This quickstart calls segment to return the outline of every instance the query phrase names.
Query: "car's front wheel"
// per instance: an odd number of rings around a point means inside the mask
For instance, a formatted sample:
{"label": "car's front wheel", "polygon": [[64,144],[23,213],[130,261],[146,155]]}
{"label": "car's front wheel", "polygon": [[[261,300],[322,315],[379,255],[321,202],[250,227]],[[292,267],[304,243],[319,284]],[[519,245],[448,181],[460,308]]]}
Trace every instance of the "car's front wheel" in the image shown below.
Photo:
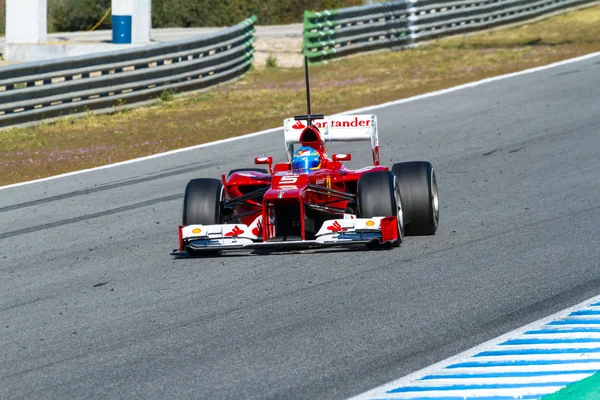
{"label": "car's front wheel", "polygon": [[[187,185],[185,190],[183,212],[183,225],[207,225],[222,224],[224,212],[223,205],[223,200],[224,188],[220,180],[207,178],[192,179]],[[187,249],[187,253],[191,256],[208,256],[220,254],[220,250],[208,251],[194,251]]]}
{"label": "car's front wheel", "polygon": [[191,180],[187,185],[185,190],[183,212],[183,225],[192,225],[199,224],[204,225],[223,224],[223,185],[221,181],[217,179],[205,178]]}
{"label": "car's front wheel", "polygon": [[[398,240],[392,246],[399,246],[403,239],[404,235],[403,209],[400,189],[396,178],[393,173],[386,171],[376,171],[363,174],[358,182],[356,204],[358,217],[362,218],[383,217],[395,216],[397,218]],[[373,245],[372,247],[382,247],[379,245]]]}

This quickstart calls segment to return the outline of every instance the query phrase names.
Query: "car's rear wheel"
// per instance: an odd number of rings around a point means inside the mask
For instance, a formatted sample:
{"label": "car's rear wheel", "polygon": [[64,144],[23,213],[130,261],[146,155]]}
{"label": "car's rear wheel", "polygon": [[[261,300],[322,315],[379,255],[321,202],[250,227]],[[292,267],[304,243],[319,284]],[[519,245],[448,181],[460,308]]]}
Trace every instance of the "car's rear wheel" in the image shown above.
{"label": "car's rear wheel", "polygon": [[438,227],[439,217],[439,204],[438,191],[435,173],[431,163],[423,161],[398,163],[393,166],[392,171],[396,177],[399,184],[402,199],[403,203],[404,221],[406,225],[406,235],[432,235],[436,233]]}
{"label": "car's rear wheel", "polygon": [[242,168],[238,169],[234,169],[229,172],[227,176],[229,177],[230,176],[234,173],[241,172],[257,172],[265,174],[266,174],[270,173],[265,169],[257,168]]}
{"label": "car's rear wheel", "polygon": [[[356,204],[358,218],[397,216],[398,240],[392,246],[399,246],[403,239],[404,233],[403,212],[401,194],[396,178],[390,171],[378,171],[363,174],[358,182]],[[382,247],[382,245],[375,244],[370,246],[376,248]]]}

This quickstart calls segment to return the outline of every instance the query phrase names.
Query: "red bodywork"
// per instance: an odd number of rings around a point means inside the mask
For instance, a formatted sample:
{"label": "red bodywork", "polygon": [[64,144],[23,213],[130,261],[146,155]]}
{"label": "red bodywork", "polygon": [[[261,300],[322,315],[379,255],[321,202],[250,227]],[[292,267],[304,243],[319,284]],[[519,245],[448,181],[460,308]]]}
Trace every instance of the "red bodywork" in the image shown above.
{"label": "red bodywork", "polygon": [[[332,160],[326,153],[325,146],[318,129],[313,126],[308,126],[303,131],[300,137],[301,146],[308,146],[318,151],[322,159],[321,169],[305,173],[292,172],[291,163],[280,163],[273,166],[269,165],[272,175],[253,171],[233,173],[228,179],[223,175],[223,180],[225,195],[225,206],[228,213],[227,218],[249,226],[261,215],[261,232],[264,241],[279,240],[311,240],[324,221],[343,217],[343,214],[356,214],[355,202],[357,183],[362,174],[374,171],[388,171],[388,167],[376,165],[357,170],[350,170],[344,167],[342,162]],[[268,158],[256,159],[265,163]]]}

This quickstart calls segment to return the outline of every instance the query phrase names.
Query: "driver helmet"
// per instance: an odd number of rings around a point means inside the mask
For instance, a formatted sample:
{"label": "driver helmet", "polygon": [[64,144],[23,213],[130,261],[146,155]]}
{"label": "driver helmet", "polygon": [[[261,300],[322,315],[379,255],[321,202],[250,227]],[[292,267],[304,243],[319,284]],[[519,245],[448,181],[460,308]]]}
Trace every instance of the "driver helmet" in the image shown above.
{"label": "driver helmet", "polygon": [[314,149],[310,147],[303,146],[296,151],[293,156],[292,163],[294,171],[299,172],[307,172],[313,170],[318,170],[321,166],[321,158],[319,153]]}

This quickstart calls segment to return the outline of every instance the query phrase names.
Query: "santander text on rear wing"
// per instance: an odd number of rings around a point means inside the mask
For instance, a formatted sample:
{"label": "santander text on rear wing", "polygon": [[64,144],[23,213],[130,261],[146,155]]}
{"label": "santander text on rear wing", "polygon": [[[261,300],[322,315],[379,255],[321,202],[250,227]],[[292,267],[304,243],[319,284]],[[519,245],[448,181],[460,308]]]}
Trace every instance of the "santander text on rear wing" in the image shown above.
{"label": "santander text on rear wing", "polygon": [[[350,116],[335,116],[318,119],[312,121],[312,125],[319,129],[322,142],[341,142],[370,141],[373,155],[373,159],[374,165],[379,165],[380,161],[379,156],[379,149],[377,123],[377,117],[374,115],[352,115]],[[302,133],[307,126],[307,121],[299,120],[293,118],[289,118],[284,121],[285,145],[290,161],[293,154],[294,144],[300,143],[300,138]]]}

